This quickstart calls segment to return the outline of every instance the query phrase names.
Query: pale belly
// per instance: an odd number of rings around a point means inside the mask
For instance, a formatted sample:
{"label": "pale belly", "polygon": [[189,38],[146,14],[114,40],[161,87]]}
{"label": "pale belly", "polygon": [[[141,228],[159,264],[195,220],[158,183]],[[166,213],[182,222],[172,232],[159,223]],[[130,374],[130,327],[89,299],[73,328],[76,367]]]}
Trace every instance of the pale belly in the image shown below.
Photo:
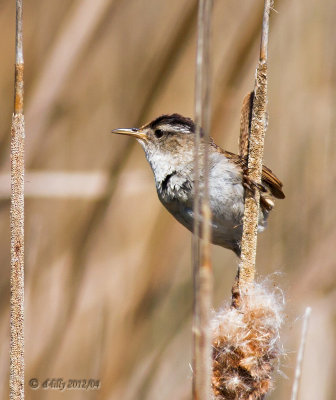
{"label": "pale belly", "polygon": [[[243,207],[232,202],[218,198],[214,198],[210,193],[210,207],[212,216],[211,223],[211,243],[233,250],[238,254],[240,253],[240,244],[242,233],[242,225]],[[183,225],[192,232],[194,225],[194,219],[193,202],[191,201],[187,203],[180,202],[175,199],[167,203],[160,199],[168,211]]]}
{"label": "pale belly", "polygon": [[[235,168],[233,168],[225,162],[219,162],[211,170],[210,175],[209,198],[212,217],[211,224],[212,243],[233,250],[239,257],[240,253],[240,244],[241,240],[244,208],[244,189],[241,182],[241,177]],[[172,176],[168,183],[168,189],[165,193],[165,195],[158,190],[159,199],[169,212],[182,224],[191,231],[193,231],[194,223],[193,200],[195,194],[189,182],[189,190],[182,190],[186,185],[184,180],[180,174],[179,176]],[[263,230],[266,222],[267,215],[261,212],[259,218],[259,231]]]}

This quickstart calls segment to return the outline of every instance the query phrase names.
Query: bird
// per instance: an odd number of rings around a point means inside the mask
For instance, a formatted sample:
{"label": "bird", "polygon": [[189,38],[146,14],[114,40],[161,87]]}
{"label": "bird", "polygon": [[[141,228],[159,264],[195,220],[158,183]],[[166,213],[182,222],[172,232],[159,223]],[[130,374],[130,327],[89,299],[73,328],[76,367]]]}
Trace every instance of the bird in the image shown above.
{"label": "bird", "polygon": [[[193,210],[195,191],[194,164],[194,144],[196,125],[192,119],[175,113],[162,115],[139,128],[129,128],[115,129],[110,132],[116,134],[127,135],[136,139],[142,147],[153,172],[157,194],[159,199],[165,208],[183,225],[192,232],[194,224],[194,210]],[[264,231],[269,213],[274,205],[274,198],[281,199],[285,198],[282,188],[282,183],[269,168],[263,165],[261,184],[255,184],[246,177],[247,165],[247,156],[239,155],[221,149],[210,136],[208,140],[209,178],[208,182],[209,190],[209,202],[211,213],[211,243],[232,250],[239,258],[241,253],[241,242],[243,223],[245,187],[260,191],[260,210],[258,222],[258,231]],[[204,181],[202,171],[200,182]],[[205,141],[204,136],[200,139]]]}

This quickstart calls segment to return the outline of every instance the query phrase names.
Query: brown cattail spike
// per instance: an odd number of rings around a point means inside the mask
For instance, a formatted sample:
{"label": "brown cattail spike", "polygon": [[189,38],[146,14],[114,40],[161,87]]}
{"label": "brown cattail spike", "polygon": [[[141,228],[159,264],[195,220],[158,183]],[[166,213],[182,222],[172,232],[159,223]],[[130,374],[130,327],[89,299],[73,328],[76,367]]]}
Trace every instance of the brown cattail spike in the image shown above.
{"label": "brown cattail spike", "polygon": [[279,332],[282,322],[283,299],[281,295],[267,290],[264,285],[254,283],[241,291],[239,309],[229,306],[216,314],[212,321],[213,335],[213,374],[212,383],[214,400],[260,400],[272,387],[272,373],[282,352],[279,337]]}

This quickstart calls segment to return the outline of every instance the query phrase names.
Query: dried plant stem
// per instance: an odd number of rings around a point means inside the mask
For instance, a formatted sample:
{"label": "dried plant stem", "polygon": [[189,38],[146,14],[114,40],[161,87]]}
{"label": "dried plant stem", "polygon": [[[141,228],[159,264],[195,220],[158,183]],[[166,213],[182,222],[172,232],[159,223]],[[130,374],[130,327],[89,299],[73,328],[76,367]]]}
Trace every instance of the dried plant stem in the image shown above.
{"label": "dried plant stem", "polygon": [[10,217],[11,239],[11,262],[10,285],[11,292],[10,307],[10,399],[15,400],[24,399],[24,127],[23,104],[23,65],[22,22],[22,0],[16,0],[16,62],[15,66],[14,111],[11,130],[11,198]]}
{"label": "dried plant stem", "polygon": [[307,307],[305,311],[304,317],[301,334],[301,338],[300,345],[297,357],[295,373],[294,381],[292,391],[291,400],[297,400],[298,398],[299,390],[299,386],[301,378],[302,366],[303,359],[306,340],[308,328],[309,321],[311,313],[311,308]]}
{"label": "dried plant stem", "polygon": [[[261,182],[262,163],[264,147],[264,143],[266,119],[267,93],[267,51],[269,24],[269,17],[271,0],[265,0],[262,33],[259,62],[257,67],[252,112],[251,130],[249,137],[248,173],[248,178],[257,183]],[[260,194],[258,190],[254,192],[246,191],[243,232],[242,238],[241,259],[238,277],[239,281],[238,286],[242,288],[246,286],[254,281],[255,271],[256,252]]]}
{"label": "dried plant stem", "polygon": [[211,393],[211,346],[210,315],[212,302],[213,280],[210,252],[211,214],[209,203],[208,168],[208,149],[210,122],[210,77],[209,54],[210,21],[212,6],[212,0],[199,0],[196,66],[195,111],[196,132],[195,139],[195,164],[194,169],[195,177],[194,224],[193,247],[194,308],[193,313],[193,400],[203,400],[210,399]]}

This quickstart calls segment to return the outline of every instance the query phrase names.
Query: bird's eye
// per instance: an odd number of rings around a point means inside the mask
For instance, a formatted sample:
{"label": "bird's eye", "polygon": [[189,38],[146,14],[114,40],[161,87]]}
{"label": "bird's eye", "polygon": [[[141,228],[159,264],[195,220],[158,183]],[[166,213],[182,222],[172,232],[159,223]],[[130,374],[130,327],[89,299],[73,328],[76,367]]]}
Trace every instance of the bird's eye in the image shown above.
{"label": "bird's eye", "polygon": [[163,136],[164,132],[162,130],[158,129],[157,128],[154,132],[155,137],[157,138],[161,138]]}

